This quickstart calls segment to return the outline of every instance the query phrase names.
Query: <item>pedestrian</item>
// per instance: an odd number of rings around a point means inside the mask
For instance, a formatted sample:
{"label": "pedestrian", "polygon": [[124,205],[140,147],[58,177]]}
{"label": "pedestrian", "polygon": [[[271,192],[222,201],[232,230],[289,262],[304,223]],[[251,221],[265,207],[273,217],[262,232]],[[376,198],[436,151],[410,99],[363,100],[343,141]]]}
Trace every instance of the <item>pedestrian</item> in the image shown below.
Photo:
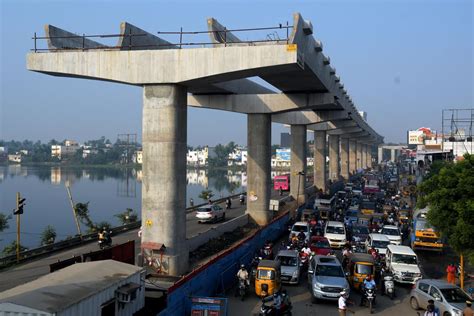
{"label": "pedestrian", "polygon": [[463,316],[474,316],[474,312],[471,306],[472,306],[472,302],[470,301],[466,301],[466,308],[463,309]]}
{"label": "pedestrian", "polygon": [[191,205],[189,206],[194,207],[194,202],[193,198],[190,198],[190,202],[189,200],[190,204]]}
{"label": "pedestrian", "polygon": [[283,192],[281,187],[279,187],[279,195],[282,196],[283,194]]}
{"label": "pedestrian", "polygon": [[212,205],[212,200],[210,198],[208,201],[209,205]]}
{"label": "pedestrian", "polygon": [[453,284],[455,284],[456,276],[455,278],[456,268],[453,263],[449,264],[446,270],[447,274],[447,282]]}
{"label": "pedestrian", "polygon": [[340,316],[346,316],[346,312],[349,311],[352,313],[354,313],[355,312],[347,308],[347,304],[349,303],[348,298],[349,297],[348,293],[344,290],[340,292],[340,296],[338,300],[338,311]]}
{"label": "pedestrian", "polygon": [[435,305],[435,303],[433,299],[429,299],[428,301],[428,305],[427,309],[432,309],[434,313],[433,315],[436,316],[440,316],[440,314],[439,307],[438,309]]}

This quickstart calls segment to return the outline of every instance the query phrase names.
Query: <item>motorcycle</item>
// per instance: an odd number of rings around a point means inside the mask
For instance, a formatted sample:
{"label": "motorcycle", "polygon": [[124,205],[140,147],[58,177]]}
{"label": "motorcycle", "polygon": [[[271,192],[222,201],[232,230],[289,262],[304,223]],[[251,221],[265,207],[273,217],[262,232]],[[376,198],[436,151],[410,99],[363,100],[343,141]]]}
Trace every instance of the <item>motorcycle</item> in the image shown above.
{"label": "motorcycle", "polygon": [[308,265],[309,257],[310,256],[306,253],[302,251],[299,253],[300,261],[300,266],[304,267]]}
{"label": "motorcycle", "polygon": [[384,285],[384,290],[385,288],[384,294],[390,297],[390,299],[393,299],[395,294],[394,278],[390,275],[386,275],[383,279]]}
{"label": "motorcycle", "polygon": [[238,293],[240,297],[241,301],[243,301],[247,293],[248,284],[246,280],[240,279],[239,278],[239,282]]}
{"label": "motorcycle", "polygon": [[240,205],[244,205],[245,203],[245,198],[243,195],[239,198],[240,204]]}
{"label": "motorcycle", "polygon": [[111,232],[109,232],[109,234],[103,239],[99,239],[98,242],[99,247],[101,250],[112,246],[112,238],[110,236]]}
{"label": "motorcycle", "polygon": [[[267,316],[276,315],[276,311],[275,307],[271,304],[267,304],[267,302],[263,301],[262,302],[262,306],[261,306],[259,315],[262,316]],[[292,306],[290,305],[291,306],[283,307],[280,311],[280,315],[284,316],[291,316],[292,314]]]}
{"label": "motorcycle", "polygon": [[375,299],[376,294],[375,293],[375,289],[366,289],[365,287],[364,291],[363,296],[364,294],[364,302],[365,302],[367,307],[369,307],[370,314],[374,313],[373,312],[373,307]]}

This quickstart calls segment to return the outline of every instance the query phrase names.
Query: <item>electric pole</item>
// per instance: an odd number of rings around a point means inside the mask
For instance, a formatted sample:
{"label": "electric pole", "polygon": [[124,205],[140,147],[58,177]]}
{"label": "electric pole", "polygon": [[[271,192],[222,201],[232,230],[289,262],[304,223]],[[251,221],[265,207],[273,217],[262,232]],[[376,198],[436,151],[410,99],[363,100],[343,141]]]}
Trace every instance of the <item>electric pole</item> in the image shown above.
{"label": "electric pole", "polygon": [[17,237],[16,250],[17,262],[21,261],[20,260],[20,215],[23,214],[23,210],[25,203],[24,203],[26,199],[25,198],[21,198],[20,192],[16,192],[16,209],[14,209],[13,214],[16,215],[17,223]]}

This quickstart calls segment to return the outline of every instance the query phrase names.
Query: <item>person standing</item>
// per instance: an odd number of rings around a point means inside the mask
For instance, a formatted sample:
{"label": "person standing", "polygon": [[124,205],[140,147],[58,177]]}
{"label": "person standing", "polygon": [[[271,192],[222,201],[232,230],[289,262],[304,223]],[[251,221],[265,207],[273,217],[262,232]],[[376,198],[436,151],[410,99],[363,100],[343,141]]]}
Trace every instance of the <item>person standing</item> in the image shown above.
{"label": "person standing", "polygon": [[194,207],[194,202],[193,198],[190,198],[190,207]]}
{"label": "person standing", "polygon": [[466,308],[464,308],[462,312],[463,312],[463,316],[474,316],[474,312],[471,306],[472,306],[472,302],[470,301],[466,301]]}
{"label": "person standing", "polygon": [[455,279],[456,279],[455,275],[456,271],[456,268],[453,263],[449,264],[446,270],[447,274],[447,282],[453,284],[455,284]]}
{"label": "person standing", "polygon": [[344,290],[340,292],[340,296],[338,300],[338,308],[339,316],[346,316],[346,312],[349,311],[352,313],[354,313],[355,312],[347,308],[349,294]]}

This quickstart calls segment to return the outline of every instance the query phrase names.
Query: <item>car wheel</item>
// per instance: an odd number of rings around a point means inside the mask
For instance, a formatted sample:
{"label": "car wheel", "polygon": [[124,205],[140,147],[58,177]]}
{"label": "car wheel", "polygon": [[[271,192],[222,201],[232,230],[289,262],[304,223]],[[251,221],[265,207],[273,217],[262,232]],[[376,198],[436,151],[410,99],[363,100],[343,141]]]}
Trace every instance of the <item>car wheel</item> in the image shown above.
{"label": "car wheel", "polygon": [[411,297],[410,299],[410,303],[411,307],[415,310],[419,310],[420,309],[419,304],[416,298],[415,297]]}
{"label": "car wheel", "polygon": [[452,315],[448,312],[446,312],[442,315],[445,316],[450,316]]}

